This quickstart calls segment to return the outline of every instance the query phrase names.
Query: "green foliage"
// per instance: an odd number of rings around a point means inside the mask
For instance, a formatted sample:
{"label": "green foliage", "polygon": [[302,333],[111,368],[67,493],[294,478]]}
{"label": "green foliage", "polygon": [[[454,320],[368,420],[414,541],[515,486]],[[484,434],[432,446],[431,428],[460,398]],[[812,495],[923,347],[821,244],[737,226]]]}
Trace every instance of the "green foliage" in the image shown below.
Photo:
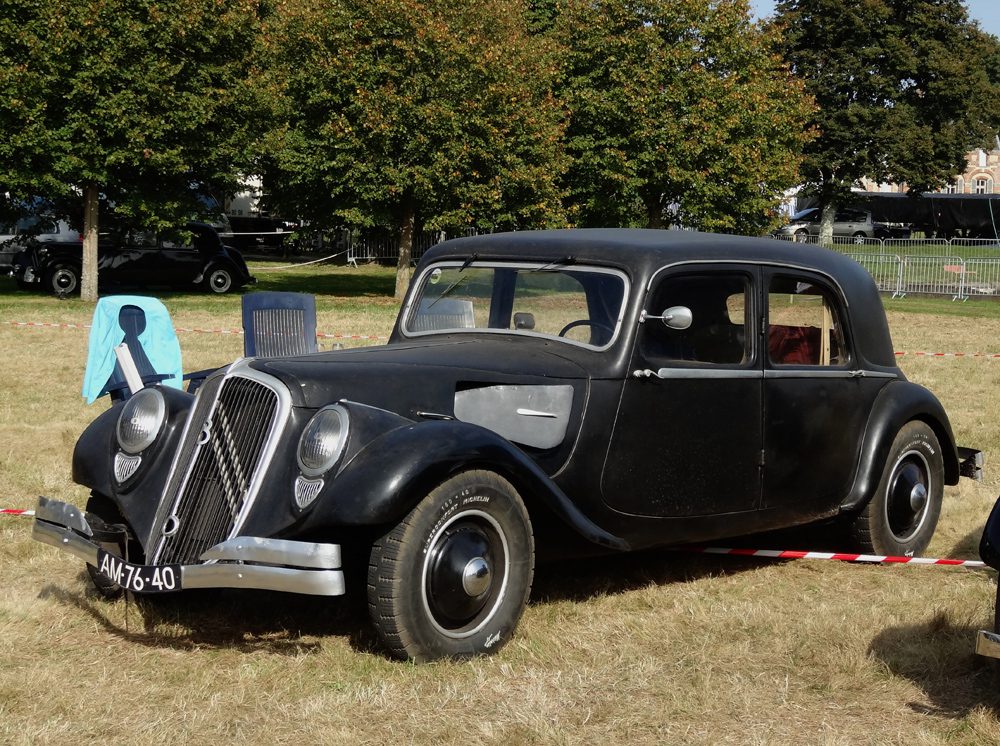
{"label": "green foliage", "polygon": [[964,168],[967,150],[987,143],[1000,125],[1000,98],[995,69],[990,69],[989,60],[998,60],[998,41],[970,22],[961,0],[870,0],[848,3],[838,0],[780,0],[774,22],[782,28],[782,52],[819,106],[812,123],[820,135],[806,147],[803,175],[826,205],[843,199],[850,188],[862,177],[907,184],[913,193],[940,188]]}
{"label": "green foliage", "polygon": [[561,223],[562,206],[554,180],[564,166],[560,140],[562,114],[546,88],[551,75],[543,38],[528,36],[521,0],[490,0],[473,4],[460,0],[335,0],[328,2],[289,1],[266,31],[265,66],[271,71],[260,87],[271,92],[279,124],[272,135],[267,176],[274,203],[323,224],[390,225],[404,232],[407,222],[435,230],[470,226],[529,227]]}
{"label": "green foliage", "polygon": [[38,195],[79,199],[84,186],[96,184],[118,211],[151,228],[174,224],[197,207],[192,186],[206,182],[223,188],[235,186],[234,170],[245,161],[245,105],[240,89],[261,10],[256,0],[182,0],[166,3],[149,0],[8,0],[0,17],[0,186],[20,196]]}
{"label": "green foliage", "polygon": [[811,105],[773,50],[774,33],[751,23],[746,0],[653,0],[641,3],[624,0],[564,0],[553,31],[564,52],[559,94],[572,114],[566,141],[573,160],[567,179],[575,219],[582,225],[646,225],[653,227],[674,223],[715,231],[756,233],[772,225],[777,196],[797,182],[798,154],[810,135],[804,126]]}

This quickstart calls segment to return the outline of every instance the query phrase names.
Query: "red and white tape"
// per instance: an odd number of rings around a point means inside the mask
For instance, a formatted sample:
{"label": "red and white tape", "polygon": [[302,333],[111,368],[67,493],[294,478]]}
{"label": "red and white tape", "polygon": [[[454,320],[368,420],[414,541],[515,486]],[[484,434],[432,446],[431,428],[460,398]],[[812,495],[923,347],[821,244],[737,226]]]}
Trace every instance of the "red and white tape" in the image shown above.
{"label": "red and white tape", "polygon": [[36,514],[34,510],[1,509],[0,509],[0,515],[23,516],[28,517],[32,517]]}
{"label": "red and white tape", "polygon": [[962,358],[966,357],[973,358],[1000,358],[1000,353],[990,353],[976,352],[972,353],[958,352],[930,352],[920,351],[912,352],[898,351],[894,353],[898,357],[906,356],[921,357],[951,357]]}
{"label": "red and white tape", "polygon": [[977,560],[962,560],[956,559],[874,555],[847,553],[781,550],[712,547],[686,547],[681,550],[699,553],[770,558],[775,559],[807,559],[879,564],[902,564],[935,565],[985,568],[985,563]]}

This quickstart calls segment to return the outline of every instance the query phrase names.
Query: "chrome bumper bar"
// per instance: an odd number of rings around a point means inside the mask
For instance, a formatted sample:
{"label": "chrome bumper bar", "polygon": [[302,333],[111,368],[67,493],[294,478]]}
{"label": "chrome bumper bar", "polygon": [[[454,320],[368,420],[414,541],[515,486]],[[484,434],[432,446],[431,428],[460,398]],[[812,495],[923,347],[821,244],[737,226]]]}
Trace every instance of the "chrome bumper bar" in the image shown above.
{"label": "chrome bumper bar", "polygon": [[1000,635],[986,630],[980,630],[977,634],[975,653],[983,656],[995,658],[1000,658]]}
{"label": "chrome bumper bar", "polygon": [[[181,588],[236,588],[269,590],[312,595],[333,596],[346,593],[339,545],[240,536],[217,544],[200,556],[207,564],[181,565]],[[40,496],[31,536],[36,540],[64,550],[88,564],[97,567],[99,546],[92,538],[93,532],[82,511],[72,505]]]}

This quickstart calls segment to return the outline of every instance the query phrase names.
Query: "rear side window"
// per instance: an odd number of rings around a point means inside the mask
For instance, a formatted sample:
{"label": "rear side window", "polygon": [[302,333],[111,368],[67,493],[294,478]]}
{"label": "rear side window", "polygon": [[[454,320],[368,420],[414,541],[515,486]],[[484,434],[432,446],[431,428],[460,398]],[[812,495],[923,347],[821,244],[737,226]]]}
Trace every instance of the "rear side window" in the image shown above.
{"label": "rear side window", "polygon": [[769,362],[774,365],[842,366],[848,363],[841,312],[832,292],[812,279],[776,275],[771,281],[768,294],[768,334],[767,345]]}

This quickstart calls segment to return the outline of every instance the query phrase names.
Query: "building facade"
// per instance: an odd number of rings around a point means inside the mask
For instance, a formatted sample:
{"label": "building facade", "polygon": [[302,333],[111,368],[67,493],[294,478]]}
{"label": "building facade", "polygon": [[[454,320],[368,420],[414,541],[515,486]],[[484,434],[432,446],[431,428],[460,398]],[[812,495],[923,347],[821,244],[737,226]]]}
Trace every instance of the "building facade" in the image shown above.
{"label": "building facade", "polygon": [[[990,150],[979,149],[968,152],[965,172],[957,175],[951,183],[938,191],[938,193],[959,194],[1000,194],[1000,135],[996,139],[996,147]],[[878,183],[868,179],[862,179],[861,184],[864,191],[891,193],[906,193],[907,184],[892,184]]]}

